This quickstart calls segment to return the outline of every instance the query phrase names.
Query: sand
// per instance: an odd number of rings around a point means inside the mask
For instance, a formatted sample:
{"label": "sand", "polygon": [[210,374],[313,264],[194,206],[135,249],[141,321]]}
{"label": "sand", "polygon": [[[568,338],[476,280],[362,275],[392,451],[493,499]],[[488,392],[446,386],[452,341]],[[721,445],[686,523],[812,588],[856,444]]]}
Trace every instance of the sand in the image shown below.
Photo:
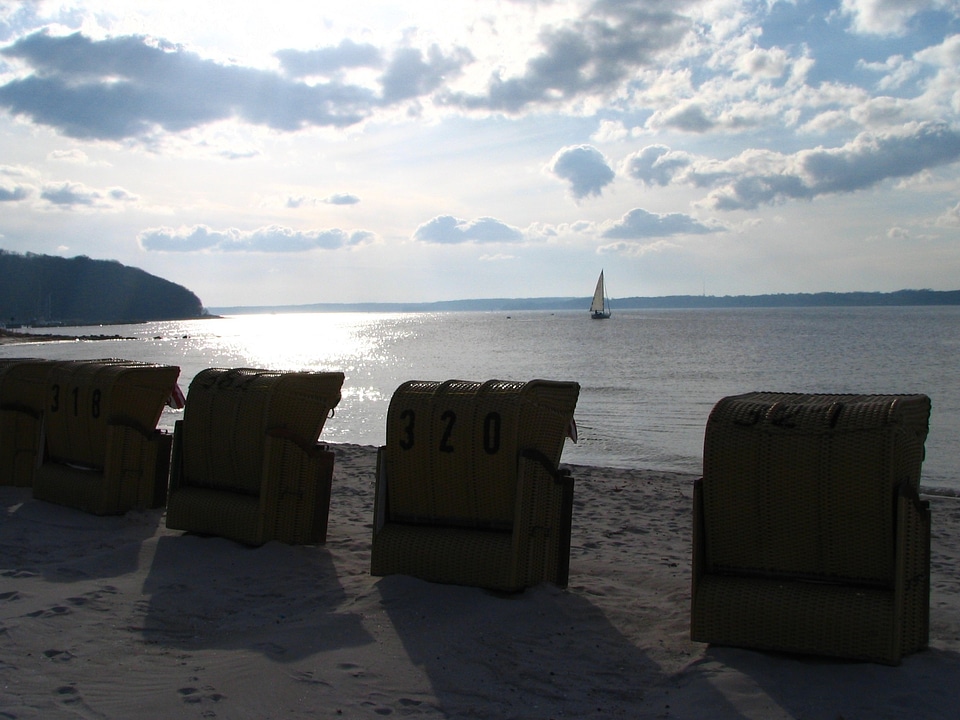
{"label": "sand", "polygon": [[933,517],[930,649],[907,657],[899,667],[782,655],[691,643],[688,633],[692,475],[573,467],[577,481],[569,588],[544,585],[512,596],[400,577],[371,578],[369,568],[375,450],[338,444],[327,544],[295,547],[273,542],[254,550],[220,538],[199,537],[165,529],[162,511],[133,512],[121,517],[98,517],[32,499],[29,489],[0,486],[0,718],[324,718],[328,717],[523,718],[957,718],[960,696],[960,499],[930,496]]}

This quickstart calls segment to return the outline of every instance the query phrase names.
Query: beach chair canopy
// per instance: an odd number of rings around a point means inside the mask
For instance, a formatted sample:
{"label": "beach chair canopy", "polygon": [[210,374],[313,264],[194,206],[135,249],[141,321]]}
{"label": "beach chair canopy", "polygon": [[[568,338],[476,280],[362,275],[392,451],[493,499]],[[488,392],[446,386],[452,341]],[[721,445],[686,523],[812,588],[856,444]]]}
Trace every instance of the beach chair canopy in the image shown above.
{"label": "beach chair canopy", "polygon": [[694,641],[897,663],[902,655],[926,646],[928,632],[929,582],[929,511],[917,495],[931,403],[925,395],[807,395],[784,393],[753,393],[721,399],[710,414],[705,432],[703,477],[696,483],[691,628]]}
{"label": "beach chair canopy", "polygon": [[47,393],[46,376],[53,362],[32,358],[0,359],[0,485],[32,486],[34,469],[40,449],[41,420]]}
{"label": "beach chair canopy", "polygon": [[190,384],[183,418],[175,427],[173,463],[167,513],[167,527],[230,538],[254,546],[273,540],[299,544],[325,541],[334,455],[316,443],[326,420],[340,400],[344,374],[339,372],[279,372],[255,369],[210,369],[200,372]]}
{"label": "beach chair canopy", "polygon": [[45,399],[42,418],[43,460],[34,473],[33,492],[35,498],[67,505],[98,514],[116,514],[130,510],[162,506],[168,478],[171,437],[156,428],[165,403],[177,381],[180,368],[119,359],[53,362],[45,376]]}
{"label": "beach chair canopy", "polygon": [[547,581],[566,586],[574,480],[557,468],[579,394],[577,383],[537,380],[526,382],[450,380],[445,382],[409,381],[394,392],[387,415],[386,444],[379,450],[375,519],[371,567],[372,575],[407,574],[428,580],[512,591]]}

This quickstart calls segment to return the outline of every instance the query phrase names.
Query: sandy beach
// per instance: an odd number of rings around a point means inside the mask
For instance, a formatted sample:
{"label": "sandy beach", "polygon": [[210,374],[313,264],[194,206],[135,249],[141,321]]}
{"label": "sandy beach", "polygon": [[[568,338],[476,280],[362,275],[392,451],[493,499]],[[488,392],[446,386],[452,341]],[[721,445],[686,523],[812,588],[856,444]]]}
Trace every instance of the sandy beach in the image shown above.
{"label": "sandy beach", "polygon": [[253,550],[230,541],[166,530],[162,510],[102,518],[32,499],[29,489],[0,486],[0,718],[276,718],[359,717],[514,718],[956,718],[960,697],[960,499],[930,496],[933,517],[930,649],[907,657],[899,667],[754,652],[690,642],[688,630],[693,475],[573,466],[577,482],[569,586],[565,591],[546,584],[512,596],[400,577],[373,578],[368,574],[376,450],[356,445],[334,445],[337,456],[327,545],[293,547],[274,542]]}

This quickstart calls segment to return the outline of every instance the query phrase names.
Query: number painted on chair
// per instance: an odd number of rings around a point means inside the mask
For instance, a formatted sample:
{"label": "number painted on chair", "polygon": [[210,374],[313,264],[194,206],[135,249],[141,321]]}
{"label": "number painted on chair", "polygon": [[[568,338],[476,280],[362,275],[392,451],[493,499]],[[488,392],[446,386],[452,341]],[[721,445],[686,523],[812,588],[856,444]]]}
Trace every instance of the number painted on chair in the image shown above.
{"label": "number painted on chair", "polygon": [[[482,430],[482,447],[485,453],[492,455],[500,452],[501,444],[502,418],[500,414],[494,411],[487,414],[484,419]],[[440,440],[437,448],[440,453],[454,453],[456,448],[453,442],[457,416],[455,410],[449,409],[443,412],[439,418],[443,426]],[[398,444],[402,450],[407,451],[414,447],[416,439],[416,412],[409,408],[402,411],[399,416],[402,426]]]}
{"label": "number painted on chair", "polygon": [[497,412],[489,412],[484,420],[483,429],[483,449],[488,454],[495,454],[500,450],[501,430],[501,415]]}
{"label": "number painted on chair", "polygon": [[440,452],[449,453],[454,453],[454,448],[450,442],[456,420],[456,413],[452,410],[446,410],[441,416],[441,420],[445,422],[446,424],[440,443],[439,448]]}
{"label": "number painted on chair", "polygon": [[91,415],[94,419],[98,419],[100,417],[101,407],[101,389],[94,389],[91,400]]}
{"label": "number painted on chair", "polygon": [[400,419],[405,422],[403,429],[404,435],[399,442],[401,449],[406,450],[412,449],[414,445],[414,431],[416,415],[412,409],[406,409],[400,413]]}
{"label": "number painted on chair", "polygon": [[60,384],[55,384],[51,386],[52,394],[52,400],[50,408],[51,412],[58,412],[60,408]]}

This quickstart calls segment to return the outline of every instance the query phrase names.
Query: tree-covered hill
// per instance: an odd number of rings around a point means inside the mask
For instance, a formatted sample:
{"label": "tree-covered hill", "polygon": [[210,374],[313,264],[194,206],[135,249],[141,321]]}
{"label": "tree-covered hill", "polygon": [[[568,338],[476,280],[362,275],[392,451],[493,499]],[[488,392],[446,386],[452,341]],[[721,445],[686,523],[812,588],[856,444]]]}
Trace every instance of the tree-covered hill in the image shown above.
{"label": "tree-covered hill", "polygon": [[201,317],[204,313],[200,299],[190,290],[136,268],[123,265],[115,261],[95,260],[85,256],[66,258],[28,253],[24,255],[0,250],[0,323],[23,324],[35,322],[71,324],[104,324]]}

